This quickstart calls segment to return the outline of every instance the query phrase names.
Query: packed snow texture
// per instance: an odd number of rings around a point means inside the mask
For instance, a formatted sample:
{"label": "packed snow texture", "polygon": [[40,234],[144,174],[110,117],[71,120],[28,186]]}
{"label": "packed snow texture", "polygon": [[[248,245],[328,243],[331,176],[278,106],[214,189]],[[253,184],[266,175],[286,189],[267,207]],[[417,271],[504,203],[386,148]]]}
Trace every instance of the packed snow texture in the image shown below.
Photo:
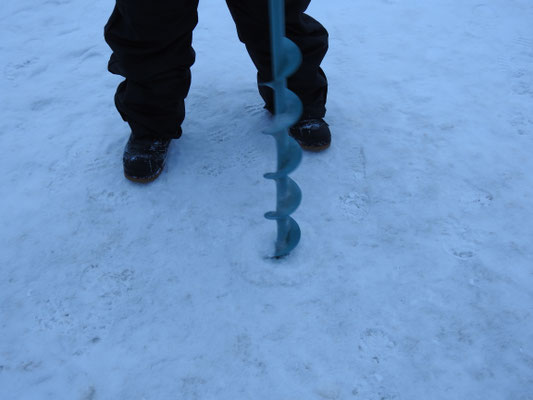
{"label": "packed snow texture", "polygon": [[168,399],[341,400],[532,400],[533,396],[533,6],[532,0],[314,0],[308,12],[329,28],[331,48],[323,65],[330,83],[327,121],[333,132],[333,147],[321,154],[306,154],[294,177],[304,192],[303,204],[294,215],[303,230],[301,245],[283,261],[270,260],[276,226],[262,215],[274,207],[275,187],[261,175],[275,168],[274,139],[261,133],[268,120],[255,86],[255,72],[223,1],[202,0],[194,41],[197,57],[182,138],[172,143],[168,167],[155,183],[142,186],[124,179],[121,157],[130,130],[114,109],[113,95],[120,78],[105,71],[110,51],[103,39],[103,28],[114,2],[99,0],[2,0],[0,7],[0,219],[0,398],[4,400],[164,400]]}

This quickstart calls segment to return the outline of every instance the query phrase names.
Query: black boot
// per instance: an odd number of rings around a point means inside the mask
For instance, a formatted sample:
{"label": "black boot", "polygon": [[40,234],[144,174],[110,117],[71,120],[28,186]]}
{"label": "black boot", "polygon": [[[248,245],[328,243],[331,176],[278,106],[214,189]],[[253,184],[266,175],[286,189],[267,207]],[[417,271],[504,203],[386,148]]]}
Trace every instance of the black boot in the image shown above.
{"label": "black boot", "polygon": [[317,152],[327,149],[331,143],[331,133],[327,123],[321,118],[319,119],[305,119],[298,122],[292,127],[290,129],[289,133],[300,145],[305,150]]}
{"label": "black boot", "polygon": [[163,170],[171,139],[163,139],[142,137],[138,138],[131,134],[124,151],[123,159],[124,173],[126,178],[132,181],[142,183],[147,183],[153,181],[160,175]]}

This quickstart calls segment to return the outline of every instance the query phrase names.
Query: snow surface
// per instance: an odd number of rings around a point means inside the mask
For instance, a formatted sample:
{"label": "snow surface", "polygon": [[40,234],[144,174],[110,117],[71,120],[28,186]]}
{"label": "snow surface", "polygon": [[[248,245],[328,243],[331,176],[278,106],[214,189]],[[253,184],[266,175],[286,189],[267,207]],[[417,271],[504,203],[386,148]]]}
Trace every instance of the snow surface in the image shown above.
{"label": "snow surface", "polygon": [[314,0],[309,12],[324,23],[331,34],[331,48],[324,65],[331,85],[327,120],[333,132],[333,147],[323,154],[306,154],[300,169],[293,175],[305,193],[302,207],[294,214],[304,233],[300,247],[282,262],[269,261],[276,226],[261,216],[274,206],[274,185],[261,176],[274,168],[274,140],[260,133],[267,119],[255,87],[255,73],[223,1],[203,0],[194,42],[198,55],[182,139],[173,142],[167,169],[157,181],[144,187],[124,180],[120,159],[129,131],[114,109],[112,97],[120,78],[105,72],[110,52],[101,34],[114,2],[99,0],[2,0],[0,7],[0,223],[0,400],[202,399],[451,400],[532,400],[533,394],[533,2],[529,0]]}

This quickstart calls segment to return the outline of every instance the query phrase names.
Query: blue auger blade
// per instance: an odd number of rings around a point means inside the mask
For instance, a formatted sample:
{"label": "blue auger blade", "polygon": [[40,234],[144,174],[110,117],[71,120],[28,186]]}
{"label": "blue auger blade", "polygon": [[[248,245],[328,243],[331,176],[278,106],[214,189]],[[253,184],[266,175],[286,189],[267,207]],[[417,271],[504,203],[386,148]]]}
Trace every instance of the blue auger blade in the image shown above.
{"label": "blue auger blade", "polygon": [[301,202],[302,196],[301,190],[297,184],[290,178],[286,176],[286,189],[284,192],[284,198],[278,199],[277,210],[275,211],[265,213],[265,218],[273,220],[278,220],[285,219],[297,209]]}
{"label": "blue auger blade", "polygon": [[296,170],[302,159],[302,153],[298,144],[294,139],[290,138],[291,139],[288,143],[289,151],[282,155],[281,165],[278,171],[264,174],[264,178],[274,180],[279,179],[286,176],[295,170]]}
{"label": "blue auger blade", "polygon": [[300,240],[301,236],[301,231],[299,226],[293,218],[289,217],[284,221],[278,221],[278,226],[281,222],[285,225],[279,229],[279,225],[278,230],[285,233],[284,237],[278,239],[276,243],[276,248],[274,257],[279,258],[288,255],[298,244]]}
{"label": "blue auger blade", "polygon": [[287,38],[283,37],[281,42],[282,52],[282,56],[276,72],[277,77],[282,78],[286,78],[296,72],[301,64],[302,60],[302,55],[299,49],[296,44]]}
{"label": "blue auger blade", "polygon": [[297,46],[285,37],[285,13],[284,0],[269,0],[271,33],[273,81],[265,84],[274,90],[275,117],[272,124],[265,132],[275,137],[278,154],[277,171],[272,173],[265,174],[265,178],[275,180],[277,199],[276,210],[265,214],[266,219],[276,220],[278,229],[275,251],[275,257],[285,256],[298,245],[301,235],[300,228],[294,219],[289,216],[297,209],[301,202],[302,196],[301,190],[288,174],[296,169],[302,159],[302,151],[293,138],[288,135],[289,128],[300,119],[303,107],[298,97],[294,93],[287,89],[286,81],[288,77],[298,69],[302,60],[302,56]]}
{"label": "blue auger blade", "polygon": [[302,103],[296,94],[287,88],[283,88],[282,91],[284,103],[284,110],[274,116],[273,120],[271,125],[267,127],[265,133],[270,134],[274,134],[278,132],[284,132],[298,121],[303,111]]}

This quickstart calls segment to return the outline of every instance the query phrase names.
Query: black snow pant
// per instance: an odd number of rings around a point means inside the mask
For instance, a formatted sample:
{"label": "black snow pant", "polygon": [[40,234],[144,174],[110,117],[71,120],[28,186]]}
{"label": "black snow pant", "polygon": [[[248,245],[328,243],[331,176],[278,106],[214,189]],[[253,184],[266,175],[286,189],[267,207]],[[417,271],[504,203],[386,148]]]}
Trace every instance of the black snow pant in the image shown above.
{"label": "black snow pant", "polygon": [[[116,0],[115,8],[105,28],[105,38],[113,52],[109,62],[109,71],[127,78],[118,87],[115,97],[115,104],[123,119],[128,122],[134,135],[167,138],[177,138],[181,136],[181,125],[185,116],[184,100],[188,93],[191,81],[190,69],[195,60],[195,53],[192,47],[192,32],[198,21],[197,10],[198,0]],[[320,66],[328,47],[328,33],[320,23],[304,13],[311,0],[286,0],[286,35],[298,45],[303,54],[303,62],[300,68],[288,81],[288,87],[296,93],[304,104],[303,118],[320,118],[324,116],[327,91],[327,79]],[[270,40],[268,0],[226,0],[228,6],[236,25],[239,38],[244,44],[258,71],[257,77],[258,83],[271,80]],[[273,94],[270,88],[259,85],[259,91],[265,102],[265,108],[273,112]]]}

